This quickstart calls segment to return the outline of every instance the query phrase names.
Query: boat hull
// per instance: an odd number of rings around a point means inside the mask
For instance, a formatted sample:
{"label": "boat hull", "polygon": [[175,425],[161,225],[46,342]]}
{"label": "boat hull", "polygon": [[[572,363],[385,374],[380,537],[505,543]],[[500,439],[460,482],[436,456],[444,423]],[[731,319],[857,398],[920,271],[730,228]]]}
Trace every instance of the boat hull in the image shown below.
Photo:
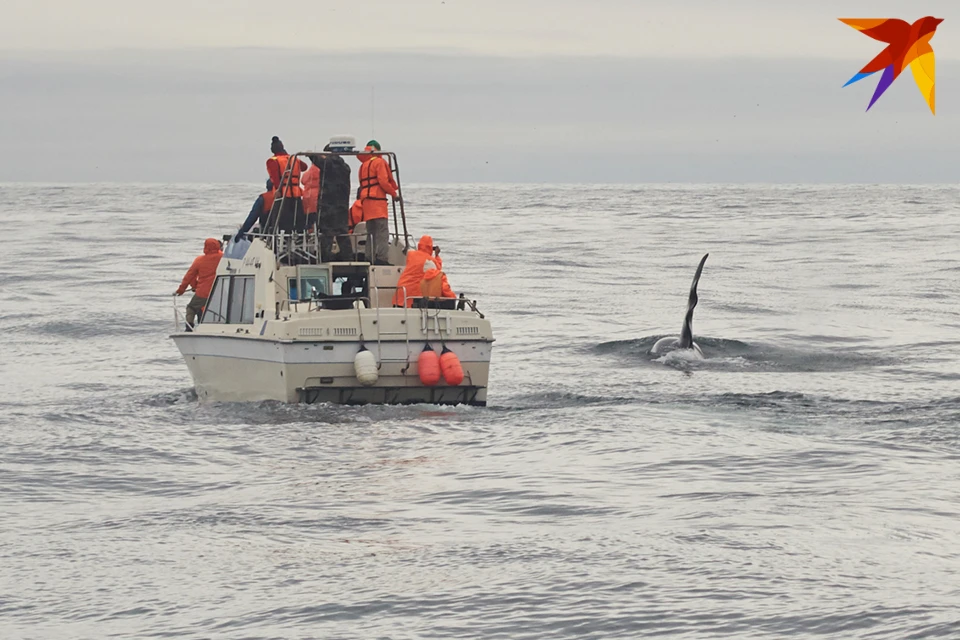
{"label": "boat hull", "polygon": [[[445,345],[457,354],[464,371],[464,381],[458,386],[447,385],[442,381],[436,386],[424,386],[418,376],[417,359],[426,342],[386,341],[367,345],[380,364],[378,381],[370,386],[361,385],[356,377],[354,358],[360,347],[358,341],[318,341],[266,339],[254,336],[248,337],[191,333],[179,333],[172,336],[183,356],[193,379],[200,402],[241,402],[272,400],[290,403],[385,404],[428,403],[446,405],[465,404],[485,407],[491,348],[490,342],[478,340],[447,341]],[[440,345],[430,344],[439,351]]]}

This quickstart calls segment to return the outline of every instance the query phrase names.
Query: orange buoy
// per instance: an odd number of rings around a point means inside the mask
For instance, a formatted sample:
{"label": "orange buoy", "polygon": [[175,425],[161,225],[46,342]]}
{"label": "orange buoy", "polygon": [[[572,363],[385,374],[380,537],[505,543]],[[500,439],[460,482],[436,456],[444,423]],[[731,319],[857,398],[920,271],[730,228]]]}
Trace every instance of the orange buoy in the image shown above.
{"label": "orange buoy", "polygon": [[440,358],[430,345],[426,344],[418,359],[418,370],[420,381],[427,386],[433,386],[437,384],[441,377]]}
{"label": "orange buoy", "polygon": [[459,359],[455,353],[444,345],[439,361],[440,367],[445,381],[452,386],[457,386],[464,380],[464,373]]}

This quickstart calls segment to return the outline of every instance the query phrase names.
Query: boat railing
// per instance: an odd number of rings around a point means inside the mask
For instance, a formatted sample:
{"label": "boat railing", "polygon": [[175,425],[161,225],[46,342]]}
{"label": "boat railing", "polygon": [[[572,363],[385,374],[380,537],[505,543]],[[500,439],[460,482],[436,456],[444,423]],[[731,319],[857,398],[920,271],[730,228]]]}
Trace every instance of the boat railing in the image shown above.
{"label": "boat railing", "polygon": [[[344,310],[358,308],[357,303],[362,302],[365,308],[371,308],[371,299],[367,296],[328,296],[320,298],[312,298],[300,300],[292,300],[286,299],[279,302],[277,307],[278,313],[284,311],[296,313],[326,310]],[[306,305],[306,310],[301,309],[302,305]]]}
{"label": "boat railing", "polygon": [[[293,172],[294,168],[298,167],[302,157],[309,158],[313,164],[323,163],[324,158],[334,156],[346,156],[375,155],[386,158],[388,167],[397,184],[397,198],[391,199],[394,227],[394,237],[403,238],[405,245],[404,251],[409,250],[409,234],[406,221],[399,166],[398,160],[395,153],[391,152],[355,150],[351,151],[297,152],[290,156],[280,180],[280,185],[276,185],[277,193],[268,221],[270,227],[269,231],[274,232],[279,231],[280,214],[283,210],[284,201],[289,197],[303,197],[301,196],[286,196],[287,185],[291,185],[294,179]],[[320,190],[318,194],[318,203],[322,199],[323,185],[321,180]],[[297,182],[301,174],[298,168]],[[403,231],[401,236],[400,227],[401,223]]]}
{"label": "boat railing", "polygon": [[[277,259],[289,265],[296,264],[320,265],[323,261],[322,248],[324,238],[330,239],[331,249],[335,240],[338,244],[345,239],[351,242],[350,251],[355,261],[373,263],[370,253],[370,234],[365,232],[358,233],[354,232],[332,235],[318,234],[311,231],[294,232],[269,233],[249,232],[242,235],[248,240],[259,239],[273,252]],[[398,241],[399,237],[391,233],[387,241],[391,246]],[[404,238],[402,244],[409,247],[412,237]],[[364,260],[355,260],[359,253],[363,253]],[[224,236],[224,240],[231,241],[233,236]],[[237,256],[227,255],[227,257],[243,257]]]}
{"label": "boat railing", "polygon": [[186,322],[185,315],[181,313],[180,309],[177,303],[178,301],[178,297],[175,293],[172,297],[173,311],[173,332],[176,333],[183,332],[185,327],[187,331],[192,331],[195,325],[190,325]]}
{"label": "boat railing", "polygon": [[365,242],[364,252],[365,262],[370,262],[366,247],[369,247],[369,233],[349,233],[325,236],[311,231],[278,232],[273,233],[251,232],[245,233],[244,237],[250,240],[259,239],[272,251],[278,260],[288,265],[299,264],[319,264],[323,263],[322,246],[324,238],[329,240],[331,249],[335,240],[338,244],[347,238],[351,243],[350,252],[356,256],[358,244],[361,240]]}

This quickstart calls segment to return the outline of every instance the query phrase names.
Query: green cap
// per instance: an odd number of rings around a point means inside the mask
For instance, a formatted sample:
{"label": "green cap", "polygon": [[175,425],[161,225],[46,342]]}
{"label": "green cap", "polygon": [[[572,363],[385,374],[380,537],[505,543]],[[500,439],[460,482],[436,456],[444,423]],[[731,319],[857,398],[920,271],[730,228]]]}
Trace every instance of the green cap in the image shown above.
{"label": "green cap", "polygon": [[372,147],[379,151],[382,150],[380,143],[376,140],[375,139],[368,141],[368,142],[366,146],[368,147]]}

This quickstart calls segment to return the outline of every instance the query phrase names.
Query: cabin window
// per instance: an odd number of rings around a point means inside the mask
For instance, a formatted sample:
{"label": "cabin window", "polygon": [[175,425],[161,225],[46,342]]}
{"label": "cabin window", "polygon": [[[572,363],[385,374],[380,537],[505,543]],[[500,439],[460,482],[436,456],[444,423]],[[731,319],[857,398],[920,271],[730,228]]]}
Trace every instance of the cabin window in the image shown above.
{"label": "cabin window", "polygon": [[254,318],[255,280],[254,276],[220,276],[216,280],[207,303],[202,322],[218,324],[253,324]]}
{"label": "cabin window", "polygon": [[301,267],[299,275],[299,287],[297,278],[288,278],[288,285],[289,297],[291,301],[304,301],[314,299],[314,291],[318,297],[325,297],[330,295],[329,274],[326,269],[312,269],[308,267]]}
{"label": "cabin window", "polygon": [[326,273],[321,275],[304,275],[301,279],[301,288],[300,286],[301,295],[306,299],[310,299],[314,298],[314,293],[324,295],[329,295],[328,282]]}
{"label": "cabin window", "polygon": [[230,276],[219,276],[216,280],[206,304],[205,311],[202,317],[202,323],[221,324],[227,322],[227,307],[228,293]]}
{"label": "cabin window", "polygon": [[243,277],[243,303],[241,309],[241,313],[239,322],[242,324],[254,324],[255,278],[251,276]]}
{"label": "cabin window", "polygon": [[233,276],[231,279],[231,289],[229,311],[227,324],[253,324],[254,290],[254,276]]}

